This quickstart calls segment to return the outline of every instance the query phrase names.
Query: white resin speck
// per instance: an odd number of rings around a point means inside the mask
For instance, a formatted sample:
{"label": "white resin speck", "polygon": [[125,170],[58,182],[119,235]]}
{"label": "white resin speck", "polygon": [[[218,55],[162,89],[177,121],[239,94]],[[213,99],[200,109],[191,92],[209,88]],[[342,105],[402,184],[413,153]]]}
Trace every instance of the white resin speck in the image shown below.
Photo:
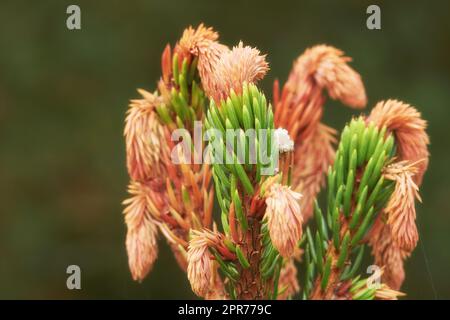
{"label": "white resin speck", "polygon": [[287,130],[283,128],[277,128],[274,133],[274,138],[276,143],[277,143],[279,150],[280,153],[286,152],[293,151],[294,147],[294,143],[292,139],[291,139]]}

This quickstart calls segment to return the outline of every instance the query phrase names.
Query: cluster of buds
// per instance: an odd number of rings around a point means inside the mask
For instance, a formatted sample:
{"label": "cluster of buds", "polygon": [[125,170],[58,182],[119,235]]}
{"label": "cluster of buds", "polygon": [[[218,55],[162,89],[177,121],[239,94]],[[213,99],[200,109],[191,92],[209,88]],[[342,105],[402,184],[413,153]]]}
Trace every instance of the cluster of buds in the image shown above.
{"label": "cluster of buds", "polygon": [[[279,82],[275,80],[272,104],[256,84],[269,70],[265,57],[256,49],[240,43],[232,49],[220,43],[216,32],[201,25],[187,28],[173,50],[168,44],[162,54],[162,75],[155,93],[140,90],[141,99],[131,101],[125,127],[128,172],[130,176],[129,199],[125,200],[125,220],[128,230],[126,244],[133,279],[143,281],[157,258],[157,238],[160,233],[166,238],[181,268],[185,271],[194,293],[207,299],[287,299],[299,295],[305,299],[395,299],[403,294],[398,291],[404,279],[403,263],[417,245],[418,234],[415,222],[415,201],[420,199],[418,190],[428,163],[426,124],[414,107],[395,100],[379,102],[369,115],[353,119],[343,130],[337,147],[337,131],[321,122],[327,96],[353,108],[364,108],[368,101],[360,75],[348,65],[351,59],[334,47],[320,45],[306,50],[294,63],[293,69],[281,90]],[[381,269],[379,286],[373,288],[360,272],[365,246],[370,246],[376,263]],[[316,200],[320,189],[327,184],[327,207],[324,214]],[[192,141],[197,122],[201,123],[202,142]],[[300,286],[297,274],[298,265],[306,270]],[[314,216],[313,227],[305,224]]]}

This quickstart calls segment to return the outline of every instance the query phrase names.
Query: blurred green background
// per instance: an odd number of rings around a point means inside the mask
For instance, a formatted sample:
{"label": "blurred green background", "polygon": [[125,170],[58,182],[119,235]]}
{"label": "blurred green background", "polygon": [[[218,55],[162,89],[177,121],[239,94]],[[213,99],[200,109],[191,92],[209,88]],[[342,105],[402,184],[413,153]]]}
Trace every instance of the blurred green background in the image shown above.
{"label": "blurred green background", "polygon": [[[124,245],[125,231],[121,202],[126,195],[127,178],[122,130],[128,100],[137,96],[135,88],[140,87],[153,90],[160,73],[160,55],[166,43],[174,43],[186,26],[203,22],[216,28],[225,44],[232,45],[242,40],[268,54],[271,71],[261,84],[270,97],[271,82],[278,76],[284,83],[294,59],[307,47],[319,43],[328,43],[342,49],[354,59],[352,66],[361,73],[367,89],[370,109],[378,100],[392,97],[406,101],[418,107],[429,123],[431,163],[422,188],[423,204],[418,206],[418,222],[421,241],[406,267],[407,277],[403,289],[411,299],[450,298],[450,150],[449,145],[450,89],[450,31],[447,24],[450,6],[448,1],[424,1],[420,2],[376,1],[382,8],[382,31],[369,31],[365,24],[368,1],[212,1],[208,0],[186,1],[3,1],[0,7],[0,298],[194,298],[185,276],[178,268],[164,241],[160,241],[160,255],[152,273],[142,284],[134,283],[129,275]],[[328,101],[325,122],[340,130],[355,112]],[[69,31],[66,27],[66,9],[69,4],[79,4],[82,12],[82,31]],[[82,291],[66,289],[66,266],[78,264],[82,271]]]}

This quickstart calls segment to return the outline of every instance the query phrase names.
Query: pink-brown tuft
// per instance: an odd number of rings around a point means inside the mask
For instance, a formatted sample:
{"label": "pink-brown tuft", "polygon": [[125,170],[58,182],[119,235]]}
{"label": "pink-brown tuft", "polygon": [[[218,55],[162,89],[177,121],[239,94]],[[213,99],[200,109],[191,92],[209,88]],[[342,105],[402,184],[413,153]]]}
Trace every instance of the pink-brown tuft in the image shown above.
{"label": "pink-brown tuft", "polygon": [[416,220],[415,199],[420,199],[417,186],[413,180],[413,177],[417,171],[414,165],[405,160],[388,166],[384,169],[384,177],[395,182],[395,188],[385,209],[388,218],[387,222],[391,227],[392,238],[397,243],[398,247],[407,252],[412,252],[417,244],[419,237],[415,221]]}
{"label": "pink-brown tuft", "polygon": [[122,202],[127,206],[124,210],[125,220],[127,227],[126,246],[128,254],[129,267],[134,280],[141,282],[150,271],[158,255],[157,236],[157,226],[150,213],[148,206],[148,187],[138,182],[131,182],[128,190],[132,197]]}
{"label": "pink-brown tuft", "polygon": [[217,42],[219,35],[211,27],[207,28],[201,23],[197,29],[190,27],[185,30],[182,37],[176,47],[174,52],[180,55],[180,62],[185,56],[192,55],[198,58],[198,69],[204,91],[208,97],[213,96],[216,90],[216,84],[215,77],[216,67],[222,54],[229,51],[228,47]]}
{"label": "pink-brown tuft", "polygon": [[400,160],[407,160],[413,162],[421,161],[417,165],[417,173],[414,177],[414,180],[419,187],[428,166],[428,162],[429,154],[428,150],[429,138],[425,130],[427,125],[426,121],[421,118],[421,114],[413,107],[408,104],[395,100],[386,100],[378,103],[372,110],[367,120],[368,122],[372,121],[380,127],[386,126],[389,131],[394,132],[398,148],[398,153]]}
{"label": "pink-brown tuft", "polygon": [[189,247],[187,255],[188,264],[187,273],[193,292],[201,297],[205,297],[208,293],[213,284],[212,285],[213,266],[211,260],[211,255],[209,252],[210,241],[208,237],[204,232],[192,230],[192,237],[189,243]]}
{"label": "pink-brown tuft", "polygon": [[265,217],[267,220],[270,237],[274,246],[279,252],[282,257],[291,257],[302,235],[302,226],[303,220],[300,209],[299,201],[301,197],[301,194],[293,191],[288,187],[277,183],[275,183],[270,186],[266,196],[266,207]]}
{"label": "pink-brown tuft", "polygon": [[216,67],[215,78],[217,85],[217,91],[212,97],[217,101],[227,98],[232,88],[237,94],[241,93],[244,83],[255,83],[263,78],[269,69],[268,64],[265,59],[265,55],[261,55],[258,49],[245,46],[241,42],[230,51],[226,51],[221,55]]}
{"label": "pink-brown tuft", "polygon": [[185,52],[197,56],[201,54],[209,46],[211,41],[215,41],[219,38],[219,34],[210,27],[205,27],[202,22],[195,30],[191,25],[185,29],[181,38],[178,43],[178,49],[177,49],[179,53]]}
{"label": "pink-brown tuft", "polygon": [[161,148],[161,142],[164,139],[163,128],[159,121],[154,107],[160,103],[160,98],[141,89],[140,92],[144,97],[144,99],[136,100],[132,100],[130,104],[125,122],[124,134],[126,143],[127,166],[130,177],[134,180],[142,181],[154,177],[163,173],[163,167],[160,160]]}
{"label": "pink-brown tuft", "polygon": [[310,49],[310,64],[316,64],[316,69],[314,73],[314,78],[320,86],[327,89],[329,94],[332,99],[339,100],[346,105],[355,108],[363,108],[367,103],[367,99],[363,83],[359,74],[348,65],[352,58],[344,56],[342,51],[332,47],[323,45],[319,45]]}

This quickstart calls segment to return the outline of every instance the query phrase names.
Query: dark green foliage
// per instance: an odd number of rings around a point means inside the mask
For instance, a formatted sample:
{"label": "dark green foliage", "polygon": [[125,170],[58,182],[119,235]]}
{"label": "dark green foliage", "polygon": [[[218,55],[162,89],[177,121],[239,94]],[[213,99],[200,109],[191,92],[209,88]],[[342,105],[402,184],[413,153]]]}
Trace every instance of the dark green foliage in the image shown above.
{"label": "dark green foliage", "polygon": [[[274,168],[273,156],[274,152],[269,143],[274,126],[271,105],[267,103],[265,96],[253,85],[245,85],[242,94],[238,95],[231,91],[230,96],[226,101],[222,101],[219,106],[212,100],[206,115],[205,124],[208,134],[209,145],[211,149],[211,156],[214,160],[213,173],[219,203],[222,213],[228,214],[230,204],[234,202],[236,215],[242,229],[247,230],[246,214],[242,199],[244,195],[253,195],[255,191],[253,187],[261,181],[261,170]],[[268,138],[259,135],[258,129],[266,129]],[[253,133],[245,131],[250,129],[255,129]],[[261,152],[267,150],[267,154]],[[266,164],[264,160],[269,160]]]}

